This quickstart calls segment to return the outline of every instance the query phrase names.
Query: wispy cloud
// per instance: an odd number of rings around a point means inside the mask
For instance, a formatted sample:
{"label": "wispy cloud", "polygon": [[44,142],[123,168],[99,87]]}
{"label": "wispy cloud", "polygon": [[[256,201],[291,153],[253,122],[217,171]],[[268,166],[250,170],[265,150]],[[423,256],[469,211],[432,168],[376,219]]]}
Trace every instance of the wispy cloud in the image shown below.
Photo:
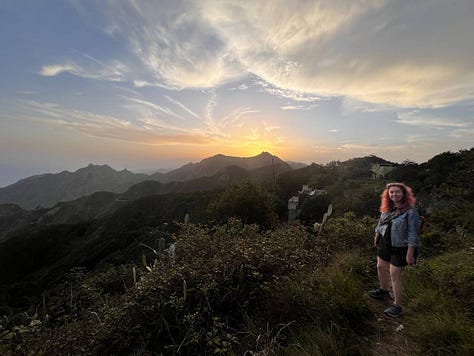
{"label": "wispy cloud", "polygon": [[152,117],[158,115],[156,114],[163,116],[164,113],[165,117],[171,117],[183,121],[184,119],[170,108],[155,104],[155,103],[148,101],[136,98],[125,98],[129,102],[123,105],[126,109],[132,110],[138,113],[141,118],[146,117]]}
{"label": "wispy cloud", "polygon": [[431,117],[417,111],[411,111],[413,112],[399,113],[396,122],[407,125],[426,127],[441,127],[464,128],[468,127],[473,125],[467,122],[457,121],[459,120],[449,118]]}
{"label": "wispy cloud", "polygon": [[312,105],[291,105],[281,106],[280,109],[285,110],[311,110],[320,105],[314,104]]}
{"label": "wispy cloud", "polygon": [[199,119],[201,117],[178,100],[174,99],[167,95],[165,95],[165,98],[177,106],[182,110],[191,115]]}
{"label": "wispy cloud", "polygon": [[138,88],[141,88],[154,86],[154,84],[146,81],[140,80],[134,80],[133,83],[134,86]]}
{"label": "wispy cloud", "polygon": [[126,77],[129,71],[128,67],[124,64],[118,61],[112,60],[107,63],[98,60],[86,54],[82,54],[82,60],[81,64],[71,61],[61,64],[44,65],[38,73],[43,76],[56,76],[66,72],[76,76],[84,78],[117,82],[125,80]]}
{"label": "wispy cloud", "polygon": [[[272,94],[300,101],[313,101],[322,96],[350,97],[368,103],[387,104],[400,107],[437,107],[474,98],[474,50],[471,39],[474,28],[472,18],[472,4],[461,0],[452,6],[450,2],[437,2],[435,7],[431,0],[422,0],[415,2],[401,2],[373,0],[345,1],[300,1],[292,3],[284,0],[248,2],[244,1],[220,1],[202,0],[194,2],[175,0],[172,6],[158,6],[153,2],[101,2],[76,5],[84,16],[100,13],[105,31],[111,35],[126,40],[133,55],[142,62],[156,82],[177,87],[211,88],[251,73],[270,85],[262,89]],[[72,72],[66,65],[44,68],[44,73],[54,74],[66,70]]]}
{"label": "wispy cloud", "polygon": [[342,101],[341,108],[342,114],[346,116],[352,115],[357,112],[367,113],[371,113],[388,112],[396,110],[397,109],[393,105],[367,102],[363,101],[350,97],[344,97]]}
{"label": "wispy cloud", "polygon": [[270,124],[265,121],[263,123],[265,131],[270,133],[271,132],[276,130],[280,130],[281,128],[279,126],[273,125]]}
{"label": "wispy cloud", "polygon": [[[272,95],[287,99],[290,99],[294,101],[301,102],[314,102],[322,100],[327,100],[327,98],[323,98],[310,93],[297,91],[297,90],[288,89],[277,87],[263,80],[259,79],[254,81],[255,85],[261,88],[261,90]],[[300,105],[299,107],[305,107]]]}
{"label": "wispy cloud", "polygon": [[159,124],[150,127],[149,123],[138,121],[138,123],[106,115],[101,115],[84,111],[65,108],[57,104],[53,103],[27,102],[29,103],[23,103],[23,110],[27,111],[26,119],[41,122],[50,126],[55,126],[74,131],[90,136],[114,139],[123,141],[157,145],[180,143],[203,145],[215,142],[212,138],[170,126],[163,126]]}
{"label": "wispy cloud", "polygon": [[245,136],[246,139],[250,141],[256,141],[260,139],[261,137],[261,136],[258,129],[254,128],[253,128],[249,134]]}
{"label": "wispy cloud", "polygon": [[363,155],[372,154],[385,153],[393,151],[402,151],[406,149],[406,145],[379,145],[369,144],[354,142],[348,142],[340,144],[336,148],[336,150],[341,151],[345,151],[351,153],[352,155],[357,154],[355,155],[365,154]]}
{"label": "wispy cloud", "polygon": [[219,123],[220,127],[224,129],[232,125],[237,127],[241,127],[244,125],[245,121],[244,120],[247,115],[251,114],[260,112],[249,107],[239,107],[235,109],[234,109],[229,113],[222,118]]}
{"label": "wispy cloud", "polygon": [[249,89],[249,86],[248,85],[244,83],[245,84],[240,84],[239,86],[230,88],[228,90],[232,91],[235,90],[241,90],[241,91]]}
{"label": "wispy cloud", "polygon": [[60,74],[64,72],[77,72],[78,70],[76,66],[69,64],[53,64],[55,65],[51,65],[43,66],[40,71],[39,74],[43,76],[55,76]]}

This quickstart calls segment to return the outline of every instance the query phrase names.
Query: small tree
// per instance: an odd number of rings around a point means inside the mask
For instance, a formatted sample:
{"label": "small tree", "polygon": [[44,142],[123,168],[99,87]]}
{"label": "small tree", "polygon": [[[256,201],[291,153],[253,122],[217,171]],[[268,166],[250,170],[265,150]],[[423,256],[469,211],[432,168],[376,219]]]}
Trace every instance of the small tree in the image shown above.
{"label": "small tree", "polygon": [[301,212],[299,217],[301,221],[305,224],[311,224],[315,222],[319,222],[322,220],[323,216],[332,200],[332,197],[328,194],[323,194],[317,196],[311,197],[307,197],[304,201],[301,207]]}
{"label": "small tree", "polygon": [[278,221],[276,210],[276,198],[274,194],[268,191],[262,186],[247,181],[235,184],[224,190],[209,207],[210,216],[220,223],[225,223],[231,217],[236,217],[246,224],[251,224],[255,223],[263,226],[267,228],[275,226]]}

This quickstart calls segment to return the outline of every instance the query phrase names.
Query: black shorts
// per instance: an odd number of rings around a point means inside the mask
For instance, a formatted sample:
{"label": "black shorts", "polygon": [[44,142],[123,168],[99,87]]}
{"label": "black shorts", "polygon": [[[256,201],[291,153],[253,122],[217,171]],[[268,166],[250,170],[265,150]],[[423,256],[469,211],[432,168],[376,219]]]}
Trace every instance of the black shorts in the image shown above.
{"label": "black shorts", "polygon": [[[395,266],[399,267],[403,267],[408,265],[406,258],[408,247],[403,247],[383,246],[383,245],[378,247],[377,256],[383,260]],[[416,247],[414,253],[415,263],[417,256],[417,248]]]}

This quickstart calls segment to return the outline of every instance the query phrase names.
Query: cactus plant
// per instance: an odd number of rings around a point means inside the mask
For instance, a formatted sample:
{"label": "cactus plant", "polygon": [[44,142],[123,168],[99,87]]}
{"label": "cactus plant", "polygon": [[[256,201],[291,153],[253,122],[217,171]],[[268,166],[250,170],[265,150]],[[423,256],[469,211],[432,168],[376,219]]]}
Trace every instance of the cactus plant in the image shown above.
{"label": "cactus plant", "polygon": [[319,223],[315,223],[313,227],[314,227],[314,230],[318,232],[318,236],[319,235],[321,234],[328,219],[332,214],[333,212],[333,208],[332,204],[329,204],[328,207],[327,211],[325,212],[323,216],[322,221],[319,225]]}
{"label": "cactus plant", "polygon": [[144,268],[150,272],[152,271],[151,267],[150,266],[149,267],[147,263],[146,256],[143,254],[142,253],[141,260],[142,264]]}
{"label": "cactus plant", "polygon": [[329,204],[328,207],[327,211],[327,215],[328,217],[332,215],[333,209],[333,208],[332,204]]}
{"label": "cactus plant", "polygon": [[8,316],[4,315],[0,318],[0,326],[1,326],[6,329],[9,322]]}
{"label": "cactus plant", "polygon": [[159,253],[163,253],[163,252],[165,248],[166,241],[165,238],[161,237],[159,240],[159,246],[158,244],[159,250],[158,248]]}
{"label": "cactus plant", "polygon": [[185,279],[183,279],[183,297],[184,301],[186,300],[187,296],[187,283]]}
{"label": "cactus plant", "polygon": [[132,273],[134,285],[138,284],[137,283],[137,278],[136,269],[134,265],[132,268]]}

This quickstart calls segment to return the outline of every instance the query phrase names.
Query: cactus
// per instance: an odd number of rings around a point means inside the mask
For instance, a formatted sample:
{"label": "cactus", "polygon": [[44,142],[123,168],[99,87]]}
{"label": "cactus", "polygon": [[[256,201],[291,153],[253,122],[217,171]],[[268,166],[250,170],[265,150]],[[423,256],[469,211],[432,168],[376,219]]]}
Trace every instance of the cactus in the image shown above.
{"label": "cactus", "polygon": [[328,207],[327,211],[327,215],[328,217],[332,215],[333,209],[333,208],[332,204],[329,204]]}
{"label": "cactus", "polygon": [[329,204],[328,207],[327,211],[325,212],[323,216],[322,221],[319,225],[319,223],[315,223],[314,226],[314,230],[317,231],[319,236],[321,234],[328,219],[332,214],[333,210],[333,208],[332,204]]}
{"label": "cactus", "polygon": [[187,297],[187,283],[185,279],[183,279],[183,300],[185,301]]}
{"label": "cactus", "polygon": [[164,253],[163,252],[165,248],[166,241],[165,238],[161,237],[159,240],[159,249],[158,249],[160,253]]}
{"label": "cactus", "polygon": [[1,326],[6,329],[9,322],[8,316],[4,315],[0,318],[0,326]]}
{"label": "cactus", "polygon": [[141,259],[142,264],[144,268],[150,272],[152,271],[151,267],[147,265],[146,255],[142,254]]}
{"label": "cactus", "polygon": [[136,269],[134,265],[132,268],[132,273],[134,285],[138,284],[137,283],[137,278]]}
{"label": "cactus", "polygon": [[45,319],[46,311],[46,296],[44,292],[42,294],[42,302],[43,316],[43,320]]}
{"label": "cactus", "polygon": [[52,326],[52,317],[48,314],[46,314],[43,322],[44,327],[48,328]]}

